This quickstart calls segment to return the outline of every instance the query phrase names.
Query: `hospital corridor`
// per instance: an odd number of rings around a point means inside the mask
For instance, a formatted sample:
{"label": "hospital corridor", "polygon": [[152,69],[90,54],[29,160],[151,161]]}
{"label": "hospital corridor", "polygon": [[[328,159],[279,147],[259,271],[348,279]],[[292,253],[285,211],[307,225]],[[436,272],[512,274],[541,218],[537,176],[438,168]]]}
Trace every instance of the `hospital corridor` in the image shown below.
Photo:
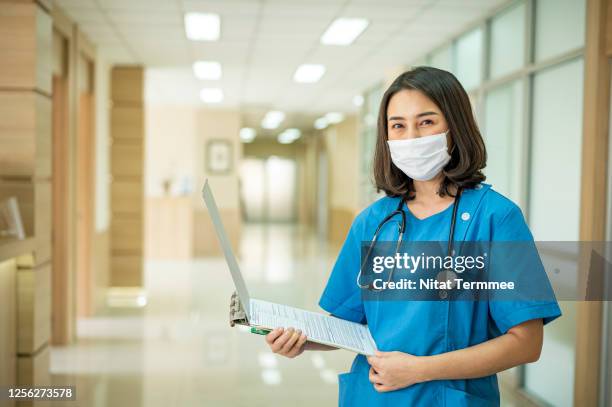
{"label": "hospital corridor", "polygon": [[[612,0],[0,0],[0,406],[112,407],[395,406],[612,407],[612,183]],[[442,289],[435,301],[367,301],[375,290],[360,281],[366,244],[376,244],[380,233],[383,242],[426,240],[452,242],[473,238],[560,243],[564,248],[540,252],[544,279],[554,293],[548,303],[515,309],[474,299],[468,313]],[[315,339],[300,349],[274,346],[274,327],[256,323],[244,301],[244,286],[252,298],[320,314],[320,321],[340,321],[357,332],[347,340],[376,345],[389,356],[430,361],[485,344],[464,367],[484,369],[458,373],[452,362],[440,373],[384,388],[375,354],[344,346],[344,331],[329,341]],[[430,207],[408,197],[425,195],[427,183],[442,179]],[[515,352],[486,353],[489,344],[507,347]],[[416,362],[396,369],[404,372],[419,372]],[[593,241],[606,250],[586,252]],[[594,280],[595,267],[607,273]]]}

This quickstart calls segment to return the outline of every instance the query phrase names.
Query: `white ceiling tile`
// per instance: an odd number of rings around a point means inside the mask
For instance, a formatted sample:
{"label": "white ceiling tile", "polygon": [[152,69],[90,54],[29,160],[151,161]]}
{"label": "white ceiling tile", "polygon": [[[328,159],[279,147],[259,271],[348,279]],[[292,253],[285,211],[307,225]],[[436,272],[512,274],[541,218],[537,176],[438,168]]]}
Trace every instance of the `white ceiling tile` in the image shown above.
{"label": "white ceiling tile", "polygon": [[90,41],[96,44],[121,44],[122,41],[115,31],[115,29],[106,24],[88,24],[80,27]]}
{"label": "white ceiling tile", "polygon": [[122,24],[116,26],[121,35],[128,40],[132,39],[140,41],[147,41],[154,44],[160,41],[176,41],[174,42],[186,41],[182,26],[176,25],[136,25]]}
{"label": "white ceiling tile", "polygon": [[185,12],[205,12],[216,13],[220,15],[222,20],[221,23],[224,24],[224,19],[227,18],[236,17],[255,16],[261,7],[260,1],[250,0],[182,0],[183,8]]}
{"label": "white ceiling tile", "polygon": [[112,63],[121,64],[130,64],[138,62],[131,53],[125,46],[121,45],[105,45],[97,47],[103,54],[107,56],[107,60]]}
{"label": "white ceiling tile", "polygon": [[342,8],[341,3],[332,1],[323,1],[319,2],[313,1],[299,1],[271,0],[267,0],[263,12],[263,16],[267,18],[273,18],[292,19],[296,22],[304,18],[327,18],[331,23],[331,19],[335,17]]}
{"label": "white ceiling tile", "polygon": [[257,26],[257,20],[254,18],[232,16],[223,20],[221,26],[221,41],[250,41],[255,33],[255,30]]}
{"label": "white ceiling tile", "polygon": [[407,20],[413,18],[422,10],[424,6],[419,4],[415,5],[408,3],[404,3],[396,5],[391,5],[383,7],[371,7],[373,5],[352,3],[342,10],[341,17],[356,17],[369,19],[371,21],[398,21]]}
{"label": "white ceiling tile", "polygon": [[104,14],[97,9],[77,8],[66,9],[66,12],[70,18],[74,21],[78,22],[79,25],[85,25],[89,23],[102,23],[106,21]]}
{"label": "white ceiling tile", "polygon": [[176,11],[180,10],[180,3],[176,0],[94,0],[102,9],[111,11],[118,10],[122,10],[145,11],[149,10],[164,11]]}
{"label": "white ceiling tile", "polygon": [[[439,0],[351,0],[351,4],[366,5],[375,8],[375,7],[382,8],[395,6],[396,7],[407,7],[425,5],[434,3]],[[459,0],[449,0],[452,1],[461,1]]]}
{"label": "white ceiling tile", "polygon": [[107,14],[112,21],[119,24],[126,25],[132,24],[137,25],[155,25],[159,24],[166,25],[183,25],[183,15],[179,12],[160,12],[156,10],[138,11],[126,9],[115,9],[107,12]]}

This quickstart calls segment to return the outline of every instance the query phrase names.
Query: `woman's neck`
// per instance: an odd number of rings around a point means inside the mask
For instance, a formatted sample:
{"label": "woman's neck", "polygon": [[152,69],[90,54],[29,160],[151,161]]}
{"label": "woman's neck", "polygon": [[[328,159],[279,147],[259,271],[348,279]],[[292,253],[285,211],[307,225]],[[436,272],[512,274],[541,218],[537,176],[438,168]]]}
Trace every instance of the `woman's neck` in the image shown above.
{"label": "woman's neck", "polygon": [[439,195],[440,186],[445,176],[440,172],[438,175],[430,180],[423,181],[413,180],[413,183],[415,191],[415,200],[421,202],[425,203],[430,202],[436,202],[443,198]]}

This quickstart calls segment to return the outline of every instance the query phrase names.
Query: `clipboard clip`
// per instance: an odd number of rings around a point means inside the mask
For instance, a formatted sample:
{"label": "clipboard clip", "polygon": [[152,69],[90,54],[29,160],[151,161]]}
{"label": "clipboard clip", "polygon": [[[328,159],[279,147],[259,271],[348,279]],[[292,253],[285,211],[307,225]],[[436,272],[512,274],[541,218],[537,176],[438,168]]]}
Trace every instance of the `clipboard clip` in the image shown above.
{"label": "clipboard clip", "polygon": [[249,325],[246,315],[238,296],[236,291],[234,291],[231,296],[230,303],[229,322],[231,327],[233,327],[237,324],[244,325]]}
{"label": "clipboard clip", "polygon": [[[243,308],[236,291],[234,291],[231,296],[230,303],[229,321],[231,328],[238,324],[241,325],[250,326]],[[256,334],[262,335],[266,335],[271,331],[263,328],[250,327],[250,332]]]}

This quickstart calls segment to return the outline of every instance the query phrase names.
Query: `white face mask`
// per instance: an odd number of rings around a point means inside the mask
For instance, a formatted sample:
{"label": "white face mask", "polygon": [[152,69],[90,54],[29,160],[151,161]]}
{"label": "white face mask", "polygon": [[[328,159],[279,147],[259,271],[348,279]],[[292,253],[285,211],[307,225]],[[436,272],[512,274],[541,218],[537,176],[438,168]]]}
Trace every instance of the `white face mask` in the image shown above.
{"label": "white face mask", "polygon": [[387,141],[390,151],[392,162],[403,172],[409,177],[415,180],[423,181],[432,179],[440,172],[449,161],[451,157],[448,153],[447,140],[446,136],[447,132],[412,139],[392,140]]}

